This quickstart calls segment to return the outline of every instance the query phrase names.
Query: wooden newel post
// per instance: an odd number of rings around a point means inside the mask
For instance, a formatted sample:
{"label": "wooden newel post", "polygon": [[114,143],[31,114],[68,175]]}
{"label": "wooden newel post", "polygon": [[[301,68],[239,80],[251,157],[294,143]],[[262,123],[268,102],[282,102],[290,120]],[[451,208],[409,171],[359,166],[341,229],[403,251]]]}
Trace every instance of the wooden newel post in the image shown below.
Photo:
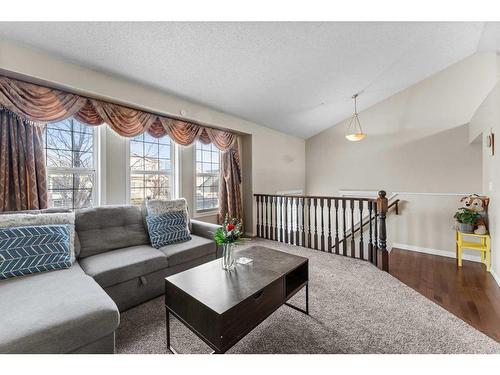
{"label": "wooden newel post", "polygon": [[386,215],[388,208],[388,200],[386,197],[386,192],[382,190],[378,192],[379,197],[377,199],[377,206],[379,225],[378,224],[379,235],[378,237],[379,241],[377,249],[377,256],[378,260],[377,263],[378,267],[384,271],[389,272],[389,259],[386,242],[387,238],[386,225]]}

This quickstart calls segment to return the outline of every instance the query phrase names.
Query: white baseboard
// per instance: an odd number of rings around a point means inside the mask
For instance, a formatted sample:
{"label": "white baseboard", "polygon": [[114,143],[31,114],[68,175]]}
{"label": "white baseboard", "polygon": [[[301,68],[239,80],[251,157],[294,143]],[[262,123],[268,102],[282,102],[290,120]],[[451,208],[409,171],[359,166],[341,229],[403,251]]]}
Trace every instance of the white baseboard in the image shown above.
{"label": "white baseboard", "polygon": [[[391,248],[396,248],[404,250],[412,251],[417,252],[433,255],[442,256],[452,258],[456,258],[455,252],[446,250],[441,250],[428,248],[405,244],[393,243]],[[477,262],[481,262],[479,254],[478,256],[467,254],[463,254],[461,259]]]}
{"label": "white baseboard", "polygon": [[500,287],[500,278],[496,273],[496,271],[495,273],[492,267],[490,270],[490,273],[495,280],[498,286]]}

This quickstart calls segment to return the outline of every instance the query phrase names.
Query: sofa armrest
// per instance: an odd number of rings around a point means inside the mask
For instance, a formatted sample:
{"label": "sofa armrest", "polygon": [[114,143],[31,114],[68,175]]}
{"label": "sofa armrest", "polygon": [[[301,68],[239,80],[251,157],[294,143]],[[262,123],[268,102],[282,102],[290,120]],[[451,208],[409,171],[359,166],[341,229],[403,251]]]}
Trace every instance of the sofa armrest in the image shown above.
{"label": "sofa armrest", "polygon": [[217,229],[221,227],[220,225],[211,223],[204,222],[196,220],[192,220],[190,221],[192,228],[192,233],[199,236],[209,239],[213,239],[214,235],[214,233]]}

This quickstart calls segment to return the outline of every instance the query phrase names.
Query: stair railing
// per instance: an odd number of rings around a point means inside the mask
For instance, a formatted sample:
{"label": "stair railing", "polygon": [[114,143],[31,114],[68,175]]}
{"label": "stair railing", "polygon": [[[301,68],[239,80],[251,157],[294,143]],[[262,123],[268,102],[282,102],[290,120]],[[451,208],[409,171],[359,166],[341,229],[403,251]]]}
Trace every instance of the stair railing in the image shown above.
{"label": "stair railing", "polygon": [[377,199],[360,197],[341,197],[264,194],[254,194],[256,200],[257,216],[256,226],[257,232],[257,237],[281,242],[368,261],[383,270],[389,272],[389,254],[387,250],[387,237],[386,216],[389,209],[394,207],[397,214],[399,200],[394,201],[389,206],[385,191],[379,191]]}

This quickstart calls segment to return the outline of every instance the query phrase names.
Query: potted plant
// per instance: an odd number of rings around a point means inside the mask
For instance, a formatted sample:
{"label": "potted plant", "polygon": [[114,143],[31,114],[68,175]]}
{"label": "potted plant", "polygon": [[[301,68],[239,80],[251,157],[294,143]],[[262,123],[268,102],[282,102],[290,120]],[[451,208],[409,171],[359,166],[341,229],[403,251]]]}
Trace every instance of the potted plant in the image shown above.
{"label": "potted plant", "polygon": [[220,227],[215,231],[214,236],[217,245],[223,247],[222,264],[223,269],[230,270],[234,267],[235,261],[233,252],[235,244],[239,241],[242,234],[242,224],[240,220],[234,219],[229,219],[227,215],[226,215],[225,219],[221,227]]}
{"label": "potted plant", "polygon": [[458,226],[458,230],[463,233],[473,233],[476,222],[481,216],[476,212],[466,208],[459,208],[455,214],[454,217],[457,221]]}

